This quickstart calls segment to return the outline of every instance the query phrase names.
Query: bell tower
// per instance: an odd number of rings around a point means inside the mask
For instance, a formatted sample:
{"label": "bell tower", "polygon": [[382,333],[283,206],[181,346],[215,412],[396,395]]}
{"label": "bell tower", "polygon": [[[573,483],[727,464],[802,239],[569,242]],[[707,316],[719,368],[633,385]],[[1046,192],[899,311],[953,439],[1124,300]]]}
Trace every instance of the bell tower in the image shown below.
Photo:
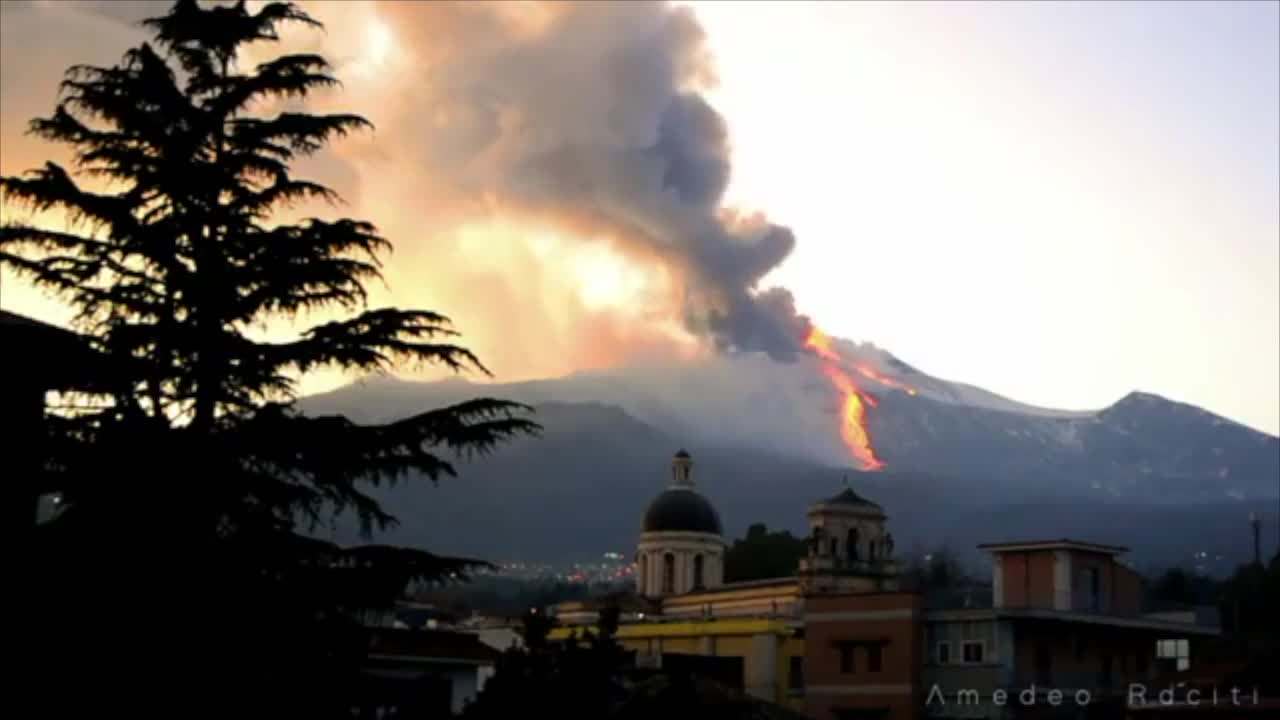
{"label": "bell tower", "polygon": [[801,560],[799,576],[806,593],[839,592],[883,592],[897,590],[899,573],[894,555],[894,540],[886,528],[887,517],[880,505],[860,496],[849,487],[846,476],[844,489],[836,495],[811,505],[807,514],[810,528],[808,556]]}

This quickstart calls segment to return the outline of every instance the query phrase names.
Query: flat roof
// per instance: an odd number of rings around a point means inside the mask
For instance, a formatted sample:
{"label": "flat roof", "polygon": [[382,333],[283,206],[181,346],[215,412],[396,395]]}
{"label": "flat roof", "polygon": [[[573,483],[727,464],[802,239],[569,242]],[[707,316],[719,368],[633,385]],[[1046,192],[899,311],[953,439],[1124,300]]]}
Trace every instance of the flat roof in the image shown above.
{"label": "flat roof", "polygon": [[668,596],[660,599],[662,607],[678,607],[684,605],[702,604],[724,596],[730,596],[741,593],[741,599],[757,599],[797,592],[800,583],[796,577],[785,577],[750,581],[744,581],[726,584],[711,588],[695,590],[685,594]]}
{"label": "flat roof", "polygon": [[724,583],[716,587],[705,590],[693,591],[700,594],[702,593],[743,589],[781,585],[796,583],[799,580],[794,576],[739,581]]}
{"label": "flat roof", "polygon": [[1112,545],[1062,538],[1063,539],[1016,541],[978,544],[977,548],[995,553],[1020,551],[1069,549],[1111,555],[1121,554],[1129,552],[1129,548],[1124,546]]}
{"label": "flat roof", "polygon": [[371,631],[368,641],[368,651],[371,657],[377,658],[442,662],[442,661],[493,663],[500,657],[501,652],[483,643],[476,634],[463,631],[437,630],[419,630],[376,628]]}
{"label": "flat roof", "polygon": [[1133,616],[1058,610],[1046,608],[970,608],[946,610],[926,610],[923,614],[924,622],[950,622],[1006,619],[1015,620],[1021,619],[1105,626],[1171,633],[1170,637],[1205,636],[1221,636],[1222,628],[1215,626],[1156,619],[1140,615]]}

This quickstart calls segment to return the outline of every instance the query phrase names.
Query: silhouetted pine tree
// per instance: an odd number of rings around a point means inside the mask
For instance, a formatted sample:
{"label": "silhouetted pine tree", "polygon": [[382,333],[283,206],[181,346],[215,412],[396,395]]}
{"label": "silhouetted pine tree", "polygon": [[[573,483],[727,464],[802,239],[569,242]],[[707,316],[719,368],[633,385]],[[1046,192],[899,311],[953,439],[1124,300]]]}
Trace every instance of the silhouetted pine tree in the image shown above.
{"label": "silhouetted pine tree", "polygon": [[[311,534],[338,513],[354,513],[367,537],[395,521],[369,493],[369,486],[419,475],[434,479],[455,473],[441,451],[486,451],[506,437],[537,430],[518,404],[478,399],[379,426],[359,426],[342,417],[304,417],[293,409],[298,375],[319,367],[376,372],[403,361],[484,370],[472,353],[452,343],[446,317],[421,310],[366,309],[365,283],[379,279],[378,255],[390,247],[371,223],[350,219],[272,223],[278,210],[301,201],[336,199],[331,189],[291,175],[291,162],[368,123],[360,116],[261,111],[336,84],[323,57],[291,54],[248,68],[241,61],[247,44],[275,40],[283,23],[318,24],[291,3],[272,3],[251,14],[243,3],[208,7],[181,0],[164,16],[145,21],[155,40],[129,51],[117,67],[71,67],[53,115],[32,122],[32,133],[75,150],[74,170],[50,163],[21,177],[0,178],[8,202],[39,211],[62,211],[71,223],[58,230],[36,222],[8,222],[0,232],[0,262],[75,306],[78,325],[112,364],[113,388],[51,419],[53,456],[40,490],[62,494],[61,513],[35,534],[39,576],[27,579],[39,608],[35,673],[61,672],[60,690],[43,695],[42,703],[81,701],[101,712],[125,709],[135,716],[163,708],[181,717],[200,712],[315,717],[346,708],[364,640],[351,618],[362,609],[386,607],[413,580],[434,580],[467,570],[468,562],[385,545],[342,549]],[[313,325],[293,341],[269,342],[255,331],[274,318],[308,321],[312,312],[339,319]],[[78,177],[106,180],[106,190],[89,190]]]}

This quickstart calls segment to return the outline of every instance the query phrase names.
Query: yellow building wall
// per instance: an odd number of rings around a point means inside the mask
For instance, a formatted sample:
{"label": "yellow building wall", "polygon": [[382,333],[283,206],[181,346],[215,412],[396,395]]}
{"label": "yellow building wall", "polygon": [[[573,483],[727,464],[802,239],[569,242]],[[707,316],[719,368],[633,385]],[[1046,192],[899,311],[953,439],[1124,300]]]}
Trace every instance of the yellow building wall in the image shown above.
{"label": "yellow building wall", "polygon": [[[793,637],[794,630],[786,623],[767,619],[745,619],[704,622],[640,623],[625,625],[619,628],[617,639],[624,648],[642,653],[661,652],[697,655],[708,654],[719,657],[738,657],[743,659],[744,682],[765,669],[756,665],[767,660],[753,654],[753,638],[762,635],[772,635],[775,641],[774,696],[777,703],[798,711],[803,709],[802,688],[789,688],[791,657],[804,657],[804,639]],[[550,635],[551,640],[566,639],[574,628],[555,628]]]}
{"label": "yellow building wall", "polygon": [[803,658],[805,654],[805,643],[802,637],[780,638],[782,643],[778,655],[779,659],[777,671],[778,672],[779,704],[797,712],[803,712],[804,704],[803,686],[795,688],[790,687],[790,664],[793,657]]}
{"label": "yellow building wall", "polygon": [[701,653],[702,648],[700,642],[701,638],[695,637],[668,637],[660,639],[660,645],[655,642],[655,650],[661,652],[696,655]]}

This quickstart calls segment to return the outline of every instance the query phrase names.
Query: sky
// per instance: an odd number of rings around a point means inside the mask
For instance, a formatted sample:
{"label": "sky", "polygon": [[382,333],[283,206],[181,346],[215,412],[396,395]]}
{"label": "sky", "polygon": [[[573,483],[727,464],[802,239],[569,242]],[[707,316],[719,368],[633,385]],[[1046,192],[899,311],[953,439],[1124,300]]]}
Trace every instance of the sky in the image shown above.
{"label": "sky", "polygon": [[[929,374],[970,383],[1030,404],[1071,409],[1103,408],[1135,388],[1195,404],[1269,432],[1280,432],[1280,2],[684,3],[685,8],[500,5],[463,11],[436,4],[311,3],[307,7],[329,26],[321,39],[285,37],[286,44],[319,48],[336,60],[345,89],[318,102],[366,113],[379,129],[304,165],[311,174],[339,188],[351,209],[376,221],[398,246],[387,266],[386,302],[426,305],[449,314],[501,381],[545,376],[675,354],[697,361],[710,338],[763,342],[755,320],[801,314],[832,335],[875,344]],[[127,23],[151,13],[140,3],[6,3],[0,28],[0,173],[14,174],[61,153],[21,135],[26,119],[51,111],[59,73],[73,62],[111,63],[142,36]],[[684,169],[676,201],[656,191],[636,150],[670,128],[674,101],[687,109],[673,134],[698,140],[675,155]],[[5,275],[0,308],[64,322],[67,311]],[[698,240],[671,240],[695,227]]]}

